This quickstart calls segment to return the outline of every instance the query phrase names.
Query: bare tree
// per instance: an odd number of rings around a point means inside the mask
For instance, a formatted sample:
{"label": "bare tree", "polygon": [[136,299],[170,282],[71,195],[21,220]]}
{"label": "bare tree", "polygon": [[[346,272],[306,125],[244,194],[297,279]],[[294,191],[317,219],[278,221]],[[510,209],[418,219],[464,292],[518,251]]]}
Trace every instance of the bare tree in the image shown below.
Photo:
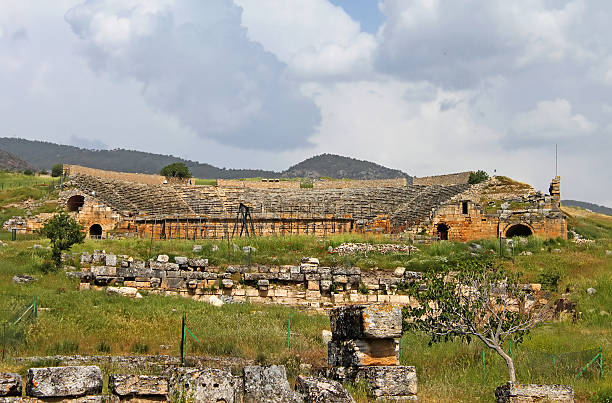
{"label": "bare tree", "polygon": [[461,263],[452,270],[445,266],[441,272],[431,272],[426,275],[426,284],[413,283],[408,289],[410,296],[418,301],[418,308],[404,308],[404,329],[410,331],[423,331],[432,336],[429,344],[459,338],[469,343],[473,337],[481,340],[487,347],[497,352],[507,362],[509,382],[517,382],[513,358],[505,352],[503,347],[509,339],[516,344],[520,343],[533,327],[543,319],[546,307],[542,306],[532,309],[524,309],[526,293],[519,281],[519,276],[494,268],[491,260],[473,259]]}

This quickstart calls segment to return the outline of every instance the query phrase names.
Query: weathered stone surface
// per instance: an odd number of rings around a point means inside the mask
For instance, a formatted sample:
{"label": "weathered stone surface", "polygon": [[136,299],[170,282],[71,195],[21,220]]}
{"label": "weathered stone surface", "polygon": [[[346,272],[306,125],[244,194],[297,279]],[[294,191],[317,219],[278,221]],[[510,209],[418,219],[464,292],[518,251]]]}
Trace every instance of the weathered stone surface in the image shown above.
{"label": "weathered stone surface", "polygon": [[117,268],[113,266],[92,266],[90,270],[93,275],[97,277],[98,276],[108,276],[112,277],[117,275]]}
{"label": "weathered stone surface", "polygon": [[116,266],[117,264],[117,256],[113,254],[106,254],[105,259],[105,265],[108,266]]}
{"label": "weathered stone surface", "polygon": [[142,298],[142,297],[139,293],[137,288],[133,287],[107,287],[106,289],[106,293],[110,295],[114,295],[113,294],[126,297],[133,298]]}
{"label": "weathered stone surface", "polygon": [[340,366],[344,367],[355,366],[388,366],[399,365],[399,352],[398,343],[393,339],[357,339],[355,340],[334,340],[328,343],[328,364],[331,366]]}
{"label": "weathered stone surface", "polygon": [[25,284],[30,283],[36,281],[36,278],[32,276],[23,274],[24,275],[14,275],[12,279],[13,283],[18,284]]}
{"label": "weathered stone surface", "polygon": [[217,369],[207,368],[203,369],[195,368],[173,368],[168,371],[169,383],[169,398],[173,401],[181,401],[182,397],[184,401],[205,402],[221,402],[232,403],[240,401],[242,388],[242,381],[241,377],[233,376],[229,369]]}
{"label": "weathered stone surface", "polygon": [[496,403],[521,403],[544,402],[553,402],[574,403],[574,392],[572,386],[560,385],[517,384],[508,382],[507,384],[499,387],[495,390]]}
{"label": "weathered stone surface", "polygon": [[26,395],[34,397],[76,397],[88,395],[93,395],[101,393],[103,384],[103,380],[101,370],[96,366],[69,366],[65,367],[32,368],[27,371]]}
{"label": "weathered stone surface", "polygon": [[258,285],[258,289],[263,291],[268,290],[269,286],[269,280],[258,280],[257,287]]}
{"label": "weathered stone surface", "polygon": [[0,373],[0,396],[20,396],[22,392],[22,380],[21,376],[15,373]]}
{"label": "weathered stone surface", "polygon": [[141,375],[111,375],[109,378],[109,386],[113,394],[121,396],[166,396],[168,393],[168,382],[167,377],[163,376]]}
{"label": "weathered stone surface", "polygon": [[283,366],[274,365],[269,367],[257,366],[247,366],[243,368],[244,386],[244,403],[292,403],[303,402],[302,396],[292,390],[287,379],[285,367]]}
{"label": "weathered stone surface", "polygon": [[208,263],[208,259],[188,259],[188,266],[196,268],[207,267],[209,262]]}
{"label": "weathered stone surface", "polygon": [[332,378],[341,382],[352,382],[365,381],[371,389],[373,395],[380,399],[395,401],[402,400],[412,400],[417,394],[417,377],[415,367],[409,366],[369,366],[367,367],[338,367],[332,368],[327,371],[327,375]]}
{"label": "weathered stone surface", "polygon": [[197,253],[201,252],[203,248],[202,245],[194,245],[192,249],[192,252]]}
{"label": "weathered stone surface", "polygon": [[300,375],[296,380],[296,389],[304,395],[304,401],[308,403],[354,403],[355,401],[345,388],[339,382],[322,377],[308,377]]}
{"label": "weathered stone surface", "polygon": [[157,262],[164,263],[168,263],[169,261],[169,256],[167,255],[158,255],[157,260]]}
{"label": "weathered stone surface", "polygon": [[402,324],[401,308],[397,305],[381,304],[374,305],[356,305],[334,308],[330,313],[330,320],[331,328],[334,340],[360,339],[367,338],[397,338],[401,336]]}
{"label": "weathered stone surface", "polygon": [[177,256],[173,258],[175,263],[180,265],[181,266],[185,266],[188,264],[188,260],[187,257]]}

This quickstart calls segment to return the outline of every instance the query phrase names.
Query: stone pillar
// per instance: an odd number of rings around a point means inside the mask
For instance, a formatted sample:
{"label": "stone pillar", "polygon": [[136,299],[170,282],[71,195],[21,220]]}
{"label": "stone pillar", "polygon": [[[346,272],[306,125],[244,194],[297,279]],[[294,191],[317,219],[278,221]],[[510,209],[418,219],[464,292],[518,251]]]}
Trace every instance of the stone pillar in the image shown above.
{"label": "stone pillar", "polygon": [[561,198],[560,191],[560,176],[556,176],[556,177],[552,179],[549,189],[549,192],[552,198],[557,204],[557,207],[560,203]]}
{"label": "stone pillar", "polygon": [[333,309],[330,314],[332,338],[328,345],[328,361],[329,367],[328,374],[331,378],[344,382],[365,381],[370,387],[373,394],[377,399],[384,400],[417,401],[417,381],[415,367],[399,366],[399,351],[397,338],[401,337],[402,329],[402,318],[401,307],[394,305],[353,305]]}

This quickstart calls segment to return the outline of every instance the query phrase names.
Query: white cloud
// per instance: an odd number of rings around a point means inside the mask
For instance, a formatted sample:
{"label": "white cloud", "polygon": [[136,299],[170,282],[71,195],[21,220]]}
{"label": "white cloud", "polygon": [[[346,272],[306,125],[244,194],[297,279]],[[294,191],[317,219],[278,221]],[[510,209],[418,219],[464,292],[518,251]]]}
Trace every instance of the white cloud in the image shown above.
{"label": "white cloud", "polygon": [[592,132],[597,127],[581,114],[573,113],[571,104],[566,99],[557,99],[552,101],[543,101],[538,103],[535,109],[517,115],[514,122],[513,129],[520,135],[526,135],[537,138],[559,138],[576,136]]}
{"label": "white cloud", "polygon": [[329,76],[340,77],[370,71],[372,62],[372,54],[376,47],[375,38],[370,34],[361,31],[359,23],[351,19],[342,8],[332,5],[328,0],[312,0],[308,1],[292,0],[233,0],[243,8],[242,24],[248,29],[249,38],[258,42],[284,62],[288,64],[292,73],[306,79]]}
{"label": "white cloud", "polygon": [[143,94],[148,103],[157,110],[177,117],[183,124],[202,136],[239,147],[277,150],[308,145],[308,139],[319,119],[319,113],[314,104],[300,93],[299,85],[284,74],[285,66],[258,44],[249,40],[241,24],[241,10],[229,0],[211,0],[204,2],[193,0],[173,4],[160,0],[136,1],[91,0],[69,10],[65,19],[83,42],[83,54],[95,70],[106,72],[121,79],[132,79],[143,84]]}

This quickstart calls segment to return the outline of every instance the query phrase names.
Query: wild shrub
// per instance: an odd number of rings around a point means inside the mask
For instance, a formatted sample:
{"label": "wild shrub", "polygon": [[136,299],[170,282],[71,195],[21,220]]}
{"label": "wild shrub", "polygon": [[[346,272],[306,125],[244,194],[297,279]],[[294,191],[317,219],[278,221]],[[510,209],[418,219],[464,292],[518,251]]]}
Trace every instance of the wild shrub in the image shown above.
{"label": "wild shrub", "polygon": [[137,342],[133,344],[131,348],[131,352],[135,354],[145,354],[149,352],[149,345],[145,343]]}
{"label": "wild shrub", "polygon": [[62,340],[51,345],[47,350],[47,355],[68,355],[77,353],[79,349],[79,343],[75,341],[71,340]]}

